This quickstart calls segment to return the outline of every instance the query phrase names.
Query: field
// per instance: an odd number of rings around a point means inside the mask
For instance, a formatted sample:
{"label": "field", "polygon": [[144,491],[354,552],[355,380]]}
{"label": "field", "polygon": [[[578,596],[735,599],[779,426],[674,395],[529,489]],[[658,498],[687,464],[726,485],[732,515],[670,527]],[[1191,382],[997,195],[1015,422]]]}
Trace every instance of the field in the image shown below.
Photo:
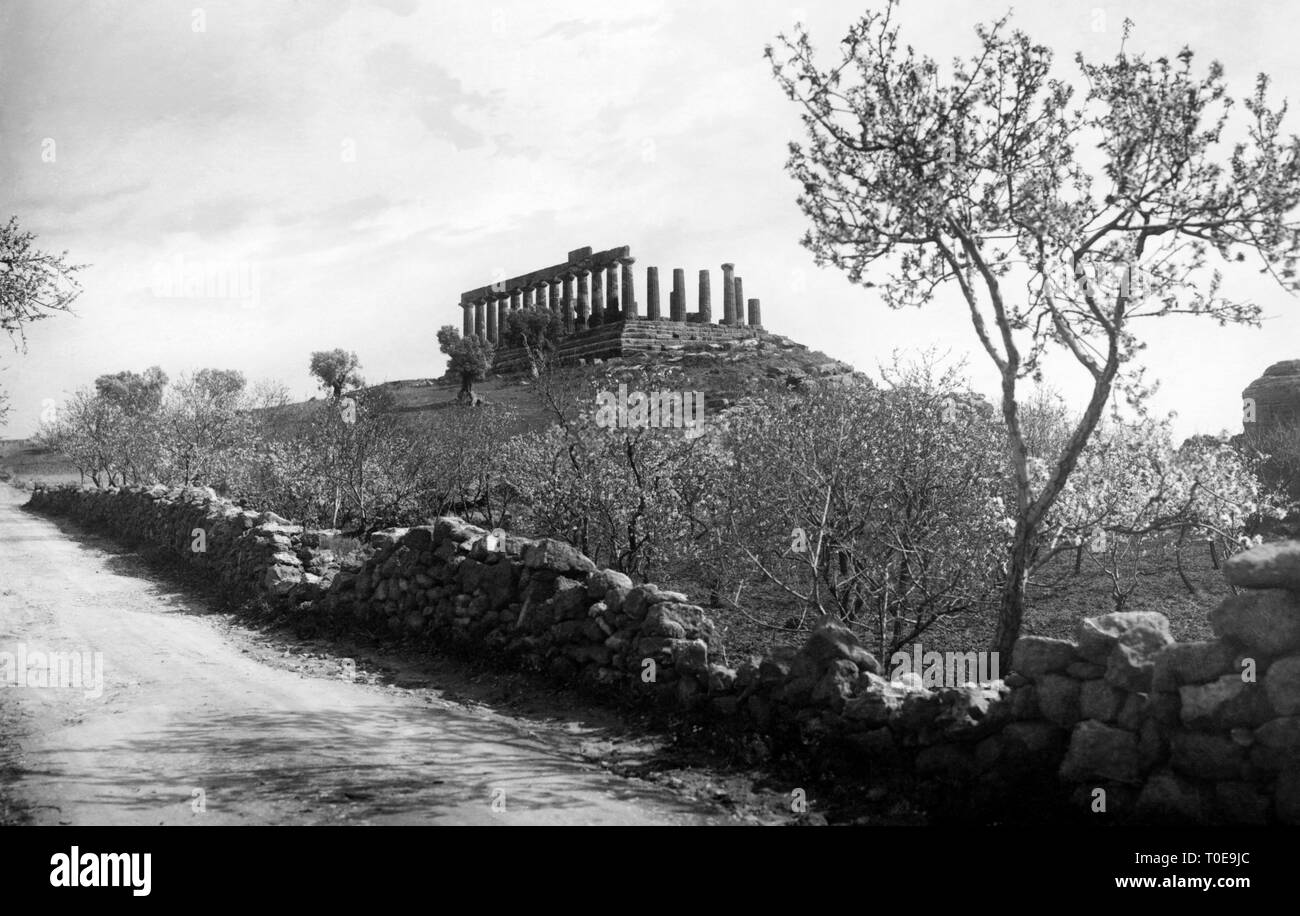
{"label": "field", "polygon": [[[1215,570],[1208,545],[1198,544],[1185,547],[1183,569],[1196,593],[1189,591],[1175,569],[1171,554],[1153,550],[1137,564],[1137,584],[1124,603],[1124,611],[1154,611],[1169,619],[1172,634],[1179,642],[1212,639],[1207,613],[1233,593],[1219,570]],[[1079,621],[1116,610],[1109,577],[1086,554],[1076,574],[1073,552],[1058,555],[1035,579],[1040,585],[1032,588],[1022,633],[1074,640]],[[789,627],[800,614],[790,599],[774,589],[756,591],[745,603],[744,612],[720,606],[710,610],[725,644],[731,664],[779,646],[801,646],[814,619],[809,615],[800,629]],[[925,651],[962,652],[985,650],[992,642],[996,626],[995,609],[950,617],[928,630],[919,640]],[[702,589],[690,583],[673,584],[703,603]],[[863,626],[864,641],[874,653],[878,648]]]}
{"label": "field", "polygon": [[23,489],[30,489],[31,485],[39,483],[50,485],[81,483],[81,476],[75,467],[61,455],[33,444],[28,440],[5,440],[0,443],[0,482],[6,482]]}

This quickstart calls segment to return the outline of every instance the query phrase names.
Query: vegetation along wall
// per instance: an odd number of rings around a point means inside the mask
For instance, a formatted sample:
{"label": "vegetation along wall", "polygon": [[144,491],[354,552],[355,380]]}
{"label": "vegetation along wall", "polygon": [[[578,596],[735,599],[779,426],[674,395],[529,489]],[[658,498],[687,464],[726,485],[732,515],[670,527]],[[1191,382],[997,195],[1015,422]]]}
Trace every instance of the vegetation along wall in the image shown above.
{"label": "vegetation along wall", "polygon": [[449,516],[430,525],[376,532],[362,549],[340,559],[327,549],[330,534],[293,527],[275,515],[244,510],[203,488],[156,488],[36,489],[29,507],[106,530],[122,540],[161,547],[219,578],[235,594],[262,599],[285,613],[323,615],[343,628],[388,629],[582,682],[613,697],[639,696],[707,725],[711,733],[817,762],[818,769],[866,782],[905,781],[938,812],[993,820],[1025,807],[1113,821],[1268,824],[1300,824],[1300,540],[1264,544],[1230,558],[1223,572],[1241,591],[1209,612],[1215,640],[1177,644],[1163,616],[1149,612],[1112,613],[1080,621],[1075,640],[1022,636],[1000,680],[934,688],[915,672],[890,681],[883,666],[845,627],[824,621],[801,648],[741,660],[729,659],[707,614],[685,596],[602,569],[565,542],[489,532]]}

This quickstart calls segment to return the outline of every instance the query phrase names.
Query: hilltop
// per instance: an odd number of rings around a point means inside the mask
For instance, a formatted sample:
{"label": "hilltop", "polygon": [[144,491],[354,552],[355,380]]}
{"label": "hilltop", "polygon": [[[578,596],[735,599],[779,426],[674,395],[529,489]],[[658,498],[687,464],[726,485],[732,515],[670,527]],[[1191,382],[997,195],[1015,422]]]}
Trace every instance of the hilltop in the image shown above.
{"label": "hilltop", "polygon": [[[742,339],[706,340],[665,339],[658,348],[627,349],[619,356],[584,358],[551,369],[553,380],[561,386],[577,387],[583,380],[610,372],[634,372],[670,366],[680,374],[682,388],[704,392],[706,410],[713,414],[727,409],[742,398],[768,391],[795,388],[817,381],[841,383],[852,378],[867,379],[850,365],[783,336],[755,330]],[[486,403],[510,410],[515,417],[509,432],[513,434],[545,428],[551,421],[536,394],[537,380],[513,357],[517,351],[502,350],[509,369],[494,372],[474,387]],[[382,391],[391,397],[395,409],[417,420],[443,410],[458,408],[459,379],[446,374],[438,378],[399,380],[361,388],[362,392]],[[277,417],[287,423],[299,422],[325,402],[316,398],[274,409]]]}

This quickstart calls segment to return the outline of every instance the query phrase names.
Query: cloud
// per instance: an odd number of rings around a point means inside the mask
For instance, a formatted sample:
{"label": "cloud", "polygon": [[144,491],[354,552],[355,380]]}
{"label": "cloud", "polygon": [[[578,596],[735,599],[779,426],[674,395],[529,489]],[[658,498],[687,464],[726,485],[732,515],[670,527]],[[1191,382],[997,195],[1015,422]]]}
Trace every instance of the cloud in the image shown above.
{"label": "cloud", "polygon": [[591,35],[598,35],[607,38],[623,33],[656,25],[662,23],[662,17],[643,16],[617,19],[604,18],[600,19],[585,18],[568,20],[554,24],[539,36],[539,40],[557,38],[567,41],[573,41]]}
{"label": "cloud", "polygon": [[417,10],[419,5],[418,0],[368,0],[374,5],[385,9],[401,17],[408,17]]}
{"label": "cloud", "polygon": [[433,136],[450,142],[458,149],[473,149],[484,144],[485,134],[472,117],[490,114],[494,104],[488,96],[468,89],[436,61],[418,59],[413,49],[404,44],[387,43],[371,51],[365,58],[366,73],[374,83],[380,97],[395,95],[425,126]]}

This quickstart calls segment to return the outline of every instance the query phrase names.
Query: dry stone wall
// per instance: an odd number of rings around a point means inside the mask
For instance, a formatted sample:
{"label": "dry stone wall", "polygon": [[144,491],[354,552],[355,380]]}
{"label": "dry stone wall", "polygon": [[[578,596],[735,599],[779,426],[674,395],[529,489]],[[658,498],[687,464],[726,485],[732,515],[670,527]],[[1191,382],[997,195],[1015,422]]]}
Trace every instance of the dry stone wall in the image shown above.
{"label": "dry stone wall", "polygon": [[819,773],[912,791],[933,813],[998,821],[1017,811],[1118,821],[1256,824],[1300,824],[1300,541],[1270,543],[1233,557],[1224,567],[1229,581],[1244,590],[1209,613],[1215,640],[1177,644],[1163,616],[1147,612],[1112,613],[1081,621],[1073,641],[1027,635],[1016,643],[1008,677],[987,684],[928,688],[915,673],[890,681],[880,662],[845,627],[829,621],[816,628],[802,647],[745,659],[729,659],[708,614],[685,595],[599,568],[568,543],[487,531],[450,516],[430,525],[377,532],[359,555],[340,561],[322,548],[330,532],[304,532],[272,514],[246,511],[202,489],[64,489],[36,489],[29,507],[101,528],[125,540],[160,547],[209,572],[237,595],[261,599],[288,614],[322,616],[342,628],[385,629],[581,683],[610,697],[644,699],[706,726],[714,737],[802,759]]}

